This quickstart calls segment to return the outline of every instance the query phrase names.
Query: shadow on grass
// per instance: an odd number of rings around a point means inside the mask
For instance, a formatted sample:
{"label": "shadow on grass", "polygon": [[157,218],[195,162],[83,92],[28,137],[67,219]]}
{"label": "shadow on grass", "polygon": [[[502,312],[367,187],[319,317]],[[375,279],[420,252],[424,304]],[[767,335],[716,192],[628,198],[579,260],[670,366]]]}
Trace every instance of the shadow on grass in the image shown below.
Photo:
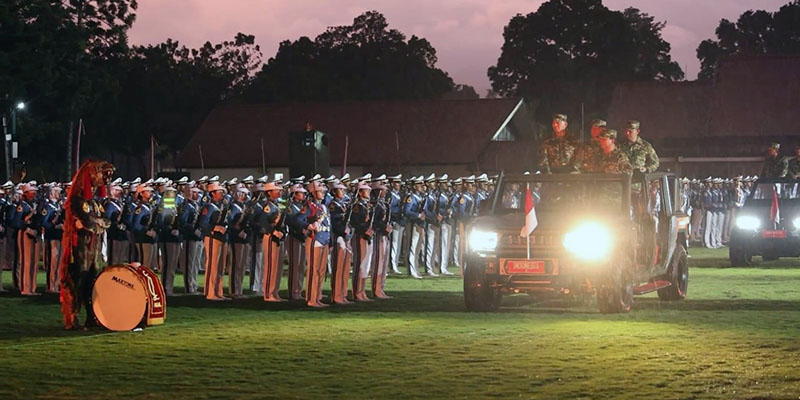
{"label": "shadow on grass", "polygon": [[752,265],[745,267],[732,267],[729,260],[727,248],[710,250],[708,249],[699,249],[695,248],[689,250],[690,258],[689,260],[691,268],[721,268],[730,269],[745,268],[768,269],[796,269],[800,268],[800,258],[787,257],[776,260],[768,261],[763,260],[759,255],[752,258]]}

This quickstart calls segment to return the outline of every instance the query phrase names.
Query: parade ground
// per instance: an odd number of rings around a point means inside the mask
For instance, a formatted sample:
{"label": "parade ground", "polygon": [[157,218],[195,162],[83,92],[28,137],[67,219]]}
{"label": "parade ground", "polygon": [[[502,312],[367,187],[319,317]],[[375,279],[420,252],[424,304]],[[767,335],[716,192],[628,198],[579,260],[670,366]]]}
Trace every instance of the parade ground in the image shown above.
{"label": "parade ground", "polygon": [[[682,302],[662,304],[654,294],[637,299],[630,314],[608,315],[597,313],[595,303],[532,302],[527,296],[508,297],[499,313],[465,313],[460,278],[389,278],[386,291],[393,299],[316,310],[294,303],[271,304],[254,297],[214,303],[197,296],[169,297],[166,323],[140,332],[114,333],[98,329],[75,333],[63,331],[57,296],[23,297],[6,292],[0,295],[0,399],[132,399],[389,398],[484,398],[777,399],[800,398],[800,263],[796,260],[760,261],[750,268],[727,268],[727,250],[692,249],[688,299]],[[3,275],[9,287],[9,271]]]}

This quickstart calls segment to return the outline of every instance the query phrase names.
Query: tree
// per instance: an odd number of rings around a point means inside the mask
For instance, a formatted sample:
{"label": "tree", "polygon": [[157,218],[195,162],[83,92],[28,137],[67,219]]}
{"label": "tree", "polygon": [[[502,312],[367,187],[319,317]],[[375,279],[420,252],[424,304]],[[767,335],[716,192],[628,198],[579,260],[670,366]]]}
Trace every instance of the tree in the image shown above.
{"label": "tree", "polygon": [[698,79],[708,79],[713,78],[719,59],[724,56],[742,54],[746,55],[761,54],[800,54],[800,0],[794,0],[772,13],[762,10],[743,12],[735,24],[727,19],[722,19],[715,31],[717,40],[707,39],[701,42],[697,49],[697,56],[701,63],[701,68],[698,75]]}
{"label": "tree", "polygon": [[609,10],[598,0],[551,0],[542,4],[537,11],[524,16],[517,14],[504,29],[504,43],[497,64],[487,70],[493,90],[502,96],[524,96],[540,99],[537,118],[544,123],[553,112],[577,113],[582,102],[591,115],[605,115],[612,89],[617,83],[626,81],[675,80],[684,78],[678,63],[671,61],[669,44],[660,35],[665,24],[634,8],[629,8],[622,12]]}
{"label": "tree", "polygon": [[254,102],[356,100],[428,98],[437,98],[453,89],[452,79],[443,71],[435,66],[437,59],[435,50],[426,39],[413,36],[407,40],[404,34],[394,29],[389,29],[385,16],[375,11],[369,11],[355,18],[352,25],[331,27],[314,39],[302,37],[294,41],[285,41],[280,44],[277,54],[264,65],[246,94],[248,100]]}
{"label": "tree", "polygon": [[442,99],[479,99],[480,97],[476,91],[472,86],[464,84],[456,84],[453,89],[453,90],[443,95]]}

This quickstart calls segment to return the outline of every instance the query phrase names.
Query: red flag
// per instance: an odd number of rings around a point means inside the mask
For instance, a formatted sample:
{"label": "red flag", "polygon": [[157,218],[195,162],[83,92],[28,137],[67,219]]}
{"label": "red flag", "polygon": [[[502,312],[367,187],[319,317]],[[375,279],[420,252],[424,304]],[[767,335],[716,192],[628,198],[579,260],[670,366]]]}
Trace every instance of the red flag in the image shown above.
{"label": "red flag", "polygon": [[526,190],[525,203],[525,224],[522,229],[520,233],[520,237],[527,237],[534,231],[538,224],[538,221],[536,216],[532,193],[530,189],[530,184],[527,184]]}
{"label": "red flag", "polygon": [[777,185],[773,188],[772,203],[770,213],[770,220],[775,223],[778,223],[780,219],[780,214],[778,198],[777,189]]}

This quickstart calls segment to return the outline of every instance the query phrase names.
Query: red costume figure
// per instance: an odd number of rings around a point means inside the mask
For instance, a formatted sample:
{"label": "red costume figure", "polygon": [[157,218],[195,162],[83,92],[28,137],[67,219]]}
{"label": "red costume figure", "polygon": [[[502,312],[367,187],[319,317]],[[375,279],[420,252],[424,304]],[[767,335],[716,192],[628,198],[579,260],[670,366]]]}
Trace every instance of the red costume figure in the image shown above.
{"label": "red costume figure", "polygon": [[103,161],[89,161],[83,163],[74,176],[64,207],[65,212],[64,229],[62,240],[62,255],[59,266],[61,273],[61,290],[60,297],[65,328],[69,330],[80,328],[77,319],[81,306],[85,307],[87,313],[85,326],[92,326],[96,324],[92,309],[91,300],[93,283],[98,271],[103,233],[110,224],[104,217],[104,211],[98,199],[103,199],[106,195],[106,188],[114,172],[113,164]]}

